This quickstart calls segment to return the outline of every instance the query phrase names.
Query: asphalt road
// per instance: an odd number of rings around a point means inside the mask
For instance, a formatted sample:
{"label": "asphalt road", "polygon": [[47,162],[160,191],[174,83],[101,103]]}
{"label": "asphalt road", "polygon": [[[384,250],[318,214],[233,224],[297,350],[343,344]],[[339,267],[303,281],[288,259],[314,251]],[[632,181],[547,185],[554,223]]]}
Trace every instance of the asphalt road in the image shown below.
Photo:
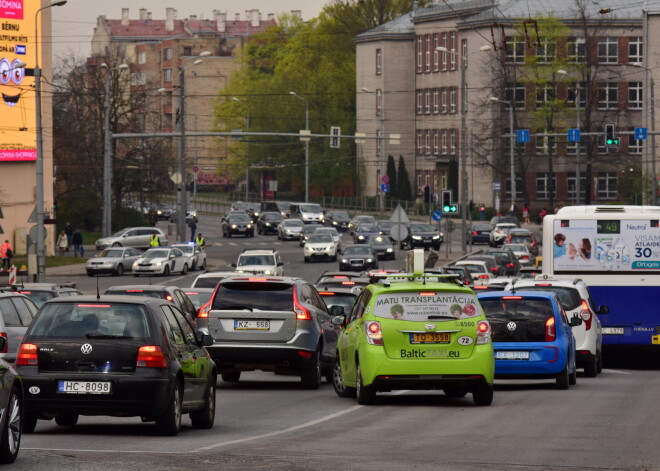
{"label": "asphalt road", "polygon": [[[87,470],[128,469],[135,470],[213,469],[230,470],[433,470],[643,470],[660,469],[660,447],[656,446],[660,430],[660,414],[657,403],[660,380],[658,361],[641,363],[640,356],[608,355],[604,372],[596,378],[578,377],[578,384],[566,391],[555,390],[554,381],[496,381],[495,399],[491,407],[474,407],[471,395],[458,399],[427,391],[401,391],[379,394],[375,406],[358,406],[354,399],[337,398],[330,384],[323,383],[318,391],[303,390],[297,378],[258,372],[242,374],[240,383],[218,383],[216,426],[211,430],[193,430],[187,417],[179,437],[170,438],[157,436],[152,424],[140,422],[139,418],[81,417],[76,427],[59,427],[53,422],[40,421],[34,434],[24,435],[21,452],[12,469],[23,470],[48,469]],[[202,220],[200,226],[206,237],[210,265],[219,268],[236,260],[238,253],[248,247],[276,247],[285,261],[285,273],[314,280],[321,271],[337,269],[336,263],[303,263],[302,249],[297,242],[279,242],[275,236],[223,239],[217,236],[214,219]],[[84,292],[94,292],[96,280],[86,277],[82,269],[61,276],[47,276],[49,281],[75,281]],[[194,273],[184,277],[152,278],[151,283],[189,286]],[[134,283],[137,279],[127,274],[122,277],[98,277],[99,286]],[[381,267],[398,266],[399,261],[381,263]]]}

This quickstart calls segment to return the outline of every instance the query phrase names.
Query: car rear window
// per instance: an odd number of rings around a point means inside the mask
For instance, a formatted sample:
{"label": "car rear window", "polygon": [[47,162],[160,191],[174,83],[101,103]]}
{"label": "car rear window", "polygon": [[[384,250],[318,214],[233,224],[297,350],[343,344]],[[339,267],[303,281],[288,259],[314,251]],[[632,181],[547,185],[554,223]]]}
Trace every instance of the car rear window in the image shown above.
{"label": "car rear window", "polygon": [[326,292],[321,291],[319,292],[329,310],[333,306],[337,305],[343,307],[345,315],[346,314],[350,313],[356,299],[357,293],[352,294],[350,293],[342,293]]}
{"label": "car rear window", "polygon": [[528,291],[550,291],[557,294],[565,310],[572,310],[578,308],[581,304],[582,299],[577,289],[570,287],[560,286],[556,286],[545,284],[537,284],[537,285],[521,287],[517,289]]}
{"label": "car rear window", "polygon": [[124,295],[139,296],[155,298],[162,298],[164,294],[160,291],[156,291],[140,289],[124,288],[126,289],[112,289],[106,290],[105,294],[110,295]]}
{"label": "car rear window", "polygon": [[30,337],[55,338],[79,338],[83,339],[92,338],[145,338],[149,336],[149,327],[144,307],[140,305],[113,303],[56,303],[45,305],[33,322],[30,333]]}
{"label": "car rear window", "polygon": [[477,299],[473,294],[463,293],[435,292],[431,290],[420,292],[411,292],[389,293],[378,295],[373,308],[373,315],[380,318],[410,320],[415,321],[428,321],[448,319],[470,318],[479,315]]}
{"label": "car rear window", "polygon": [[243,282],[229,282],[220,285],[213,300],[212,307],[213,310],[232,310],[248,308],[248,309],[270,311],[289,311],[293,310],[293,286],[288,283],[267,283],[255,281],[247,281]]}
{"label": "car rear window", "polygon": [[194,284],[194,287],[203,288],[215,288],[220,281],[227,276],[223,276],[221,277],[201,277],[197,278]]}
{"label": "car rear window", "polygon": [[507,299],[503,298],[487,299],[481,299],[480,302],[485,314],[491,325],[492,331],[492,341],[497,342],[540,342],[545,341],[546,323],[548,319],[554,317],[554,312],[550,300],[546,299]]}

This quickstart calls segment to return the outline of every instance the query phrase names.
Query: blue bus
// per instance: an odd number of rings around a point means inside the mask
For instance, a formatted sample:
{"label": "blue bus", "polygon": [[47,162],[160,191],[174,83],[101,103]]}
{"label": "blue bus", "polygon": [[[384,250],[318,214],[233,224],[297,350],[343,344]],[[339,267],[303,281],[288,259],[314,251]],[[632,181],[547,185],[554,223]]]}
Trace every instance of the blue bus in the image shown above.
{"label": "blue bus", "polygon": [[603,337],[603,345],[620,346],[660,346],[660,206],[594,206],[570,206],[562,208],[555,214],[546,216],[543,221],[542,272],[563,279],[581,278],[588,285],[595,305],[606,305],[610,313],[600,315]]}

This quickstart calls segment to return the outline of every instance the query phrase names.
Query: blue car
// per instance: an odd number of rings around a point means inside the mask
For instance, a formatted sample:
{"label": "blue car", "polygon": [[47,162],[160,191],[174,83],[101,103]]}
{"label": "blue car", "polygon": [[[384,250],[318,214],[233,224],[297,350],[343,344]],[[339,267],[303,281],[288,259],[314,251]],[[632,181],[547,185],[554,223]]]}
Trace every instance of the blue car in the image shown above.
{"label": "blue car", "polygon": [[370,237],[375,236],[381,235],[378,226],[374,224],[367,223],[363,223],[358,225],[353,234],[353,242],[356,244],[367,243]]}
{"label": "blue car", "polygon": [[582,324],[582,319],[578,317],[568,318],[556,294],[549,292],[515,291],[478,293],[477,297],[491,326],[495,360],[495,377],[501,379],[556,379],[557,389],[566,389],[576,383],[576,348],[571,326]]}

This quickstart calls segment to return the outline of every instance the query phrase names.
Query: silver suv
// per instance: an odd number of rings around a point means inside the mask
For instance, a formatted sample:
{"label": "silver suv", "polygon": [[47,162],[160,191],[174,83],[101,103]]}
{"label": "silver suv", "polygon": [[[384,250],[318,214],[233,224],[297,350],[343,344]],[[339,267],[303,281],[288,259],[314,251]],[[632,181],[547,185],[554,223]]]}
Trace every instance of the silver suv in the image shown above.
{"label": "silver suv", "polygon": [[22,340],[38,309],[36,305],[27,296],[14,292],[2,292],[0,295],[0,329],[6,339],[4,347],[0,352],[0,358],[12,364],[16,359],[17,353]]}
{"label": "silver suv", "polygon": [[585,282],[578,278],[571,280],[560,280],[552,275],[541,274],[532,279],[515,280],[505,287],[505,291],[553,291],[558,295],[569,319],[576,316],[584,321],[580,324],[572,327],[576,343],[576,358],[577,366],[584,368],[585,377],[594,377],[602,371],[602,329],[597,314],[605,314],[609,312],[606,305],[595,307],[588,287]]}
{"label": "silver suv", "polygon": [[95,244],[97,250],[101,250],[110,247],[131,247],[147,249],[151,246],[150,239],[153,234],[159,235],[160,246],[164,246],[168,245],[168,240],[164,232],[160,229],[156,227],[130,227],[121,230],[108,237],[98,239]]}
{"label": "silver suv", "polygon": [[213,358],[224,381],[235,382],[239,380],[242,371],[264,370],[280,374],[299,375],[305,388],[318,389],[323,374],[331,383],[331,369],[335,354],[339,328],[331,323],[331,312],[317,291],[311,284],[300,278],[284,277],[252,277],[243,275],[226,278],[220,281],[211,299],[206,326],[202,324],[203,318],[198,318],[197,329],[212,336],[215,343],[206,348]]}
{"label": "silver suv", "polygon": [[270,249],[246,249],[240,254],[236,263],[232,264],[237,273],[246,273],[260,275],[272,275],[279,276],[283,275],[283,264],[278,251]]}

